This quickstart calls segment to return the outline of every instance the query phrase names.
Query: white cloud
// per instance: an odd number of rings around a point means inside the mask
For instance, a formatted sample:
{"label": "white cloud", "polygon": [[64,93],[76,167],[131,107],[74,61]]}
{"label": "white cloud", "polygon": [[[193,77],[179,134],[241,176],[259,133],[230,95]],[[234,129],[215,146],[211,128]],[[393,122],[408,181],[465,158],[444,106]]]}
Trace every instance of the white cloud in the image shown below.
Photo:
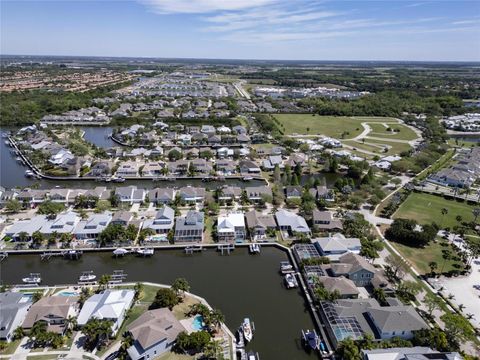
{"label": "white cloud", "polygon": [[279,0],[140,0],[140,2],[146,5],[153,11],[160,14],[183,13],[209,13],[219,11],[232,11],[241,10],[274,3]]}

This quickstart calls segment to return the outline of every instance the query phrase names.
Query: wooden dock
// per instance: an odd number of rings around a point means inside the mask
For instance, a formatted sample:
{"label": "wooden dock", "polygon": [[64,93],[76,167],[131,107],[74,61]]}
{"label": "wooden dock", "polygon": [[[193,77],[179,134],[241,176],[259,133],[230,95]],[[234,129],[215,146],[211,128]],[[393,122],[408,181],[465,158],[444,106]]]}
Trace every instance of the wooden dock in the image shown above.
{"label": "wooden dock", "polygon": [[67,259],[74,260],[78,260],[81,256],[84,253],[81,251],[77,251],[68,250],[64,251],[49,251],[43,252],[40,256],[42,261],[47,261],[51,259],[53,257],[63,257]]}
{"label": "wooden dock", "polygon": [[125,271],[123,270],[114,270],[113,273],[110,278],[109,285],[113,285],[122,283],[127,277],[127,274],[123,272]]}
{"label": "wooden dock", "polygon": [[201,252],[203,250],[203,246],[201,245],[194,245],[192,246],[187,246],[184,250],[185,253],[188,254],[192,254],[196,252]]}
{"label": "wooden dock", "polygon": [[233,244],[219,244],[217,249],[221,252],[221,255],[230,255],[231,251],[235,250],[235,245]]}

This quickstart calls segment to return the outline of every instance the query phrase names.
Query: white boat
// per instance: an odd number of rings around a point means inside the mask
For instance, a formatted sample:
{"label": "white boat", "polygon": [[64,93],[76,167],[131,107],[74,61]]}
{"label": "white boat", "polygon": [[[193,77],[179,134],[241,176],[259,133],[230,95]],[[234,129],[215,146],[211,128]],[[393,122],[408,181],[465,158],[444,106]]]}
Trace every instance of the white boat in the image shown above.
{"label": "white boat", "polygon": [[154,253],[154,249],[152,248],[139,248],[141,249],[137,249],[136,252],[138,255],[145,256],[152,256]]}
{"label": "white boat", "polygon": [[249,319],[250,318],[245,318],[242,324],[242,329],[244,337],[245,340],[249,342],[252,340],[253,336],[253,332],[252,325]]}
{"label": "white boat", "polygon": [[245,176],[244,178],[243,176],[243,181],[249,181],[253,180],[253,177],[249,176]]}
{"label": "white boat", "polygon": [[91,271],[86,271],[88,272],[83,272],[81,276],[79,277],[79,281],[82,282],[90,282],[95,280],[96,279],[96,275]]}
{"label": "white boat", "polygon": [[30,273],[30,275],[28,277],[22,278],[23,283],[28,284],[40,284],[42,280],[39,273]]}
{"label": "white boat", "polygon": [[122,256],[128,253],[129,253],[129,251],[123,248],[118,248],[113,251],[113,254],[116,256]]}
{"label": "white boat", "polygon": [[282,261],[280,264],[280,270],[282,274],[284,274],[293,273],[294,271],[293,267],[290,263],[289,261]]}
{"label": "white boat", "polygon": [[252,352],[254,351],[249,351],[247,355],[247,359],[250,360],[259,360],[259,356],[258,353]]}
{"label": "white boat", "polygon": [[320,338],[316,332],[315,330],[309,331],[311,330],[307,330],[305,333],[302,329],[302,339],[304,340],[305,346],[313,350],[317,350],[320,349]]}
{"label": "white boat", "polygon": [[116,183],[121,183],[125,182],[125,178],[119,177],[112,177],[111,180],[112,181]]}
{"label": "white boat", "polygon": [[292,274],[286,274],[285,277],[284,277],[287,288],[294,288],[298,287],[298,282],[294,275]]}
{"label": "white boat", "polygon": [[30,170],[26,170],[25,173],[25,177],[29,178],[34,176],[34,173]]}

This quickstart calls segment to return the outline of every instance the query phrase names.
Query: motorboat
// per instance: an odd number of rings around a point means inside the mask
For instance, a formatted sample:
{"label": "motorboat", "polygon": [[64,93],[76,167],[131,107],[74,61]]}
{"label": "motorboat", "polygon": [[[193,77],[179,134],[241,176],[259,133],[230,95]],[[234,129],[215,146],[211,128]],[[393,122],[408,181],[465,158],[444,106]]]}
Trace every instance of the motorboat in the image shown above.
{"label": "motorboat", "polygon": [[29,178],[34,177],[34,175],[33,171],[29,170],[26,170],[25,173],[25,177]]}
{"label": "motorboat", "polygon": [[140,248],[136,250],[136,253],[141,256],[152,256],[154,253],[154,249],[152,248]]}
{"label": "motorboat", "polygon": [[302,330],[302,338],[304,341],[305,346],[313,350],[319,350],[320,348],[320,342],[321,344],[320,338],[316,332],[315,330],[307,330],[306,332]]}
{"label": "motorboat", "polygon": [[242,324],[242,329],[244,337],[245,340],[249,342],[252,340],[253,336],[253,328],[249,318],[245,318]]}
{"label": "motorboat", "polygon": [[30,273],[30,275],[28,277],[22,278],[23,283],[28,284],[40,284],[42,280],[39,273]]}
{"label": "motorboat", "polygon": [[291,274],[286,274],[284,278],[287,288],[294,288],[298,287],[298,282],[295,276],[295,275]]}
{"label": "motorboat", "polygon": [[114,250],[113,253],[116,256],[122,256],[128,253],[129,253],[129,251],[123,248],[118,248]]}
{"label": "motorboat", "polygon": [[247,355],[247,359],[250,360],[259,360],[259,355],[253,351],[249,351]]}
{"label": "motorboat", "polygon": [[284,274],[293,273],[294,271],[293,267],[290,263],[289,261],[282,261],[280,264],[280,270],[282,274]]}
{"label": "motorboat", "polygon": [[125,178],[119,177],[112,177],[111,180],[112,181],[116,183],[121,183],[125,182]]}
{"label": "motorboat", "polygon": [[79,281],[82,282],[90,282],[95,280],[97,275],[93,274],[93,271],[85,271],[87,272],[83,272],[81,276],[79,277]]}
{"label": "motorboat", "polygon": [[250,253],[254,254],[259,253],[260,253],[260,245],[256,243],[253,243],[249,245],[249,249]]}
{"label": "motorboat", "polygon": [[253,177],[249,176],[246,176],[241,180],[245,181],[249,181],[253,180]]}

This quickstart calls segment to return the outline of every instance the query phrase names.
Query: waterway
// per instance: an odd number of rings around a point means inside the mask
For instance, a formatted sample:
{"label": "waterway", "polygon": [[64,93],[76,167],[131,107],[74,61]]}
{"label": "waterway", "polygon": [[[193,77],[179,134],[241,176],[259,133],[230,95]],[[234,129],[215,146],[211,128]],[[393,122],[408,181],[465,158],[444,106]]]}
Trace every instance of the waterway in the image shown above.
{"label": "waterway", "polygon": [[263,247],[260,255],[249,255],[246,248],[238,248],[229,256],[223,256],[211,249],[195,255],[184,255],[181,250],[158,251],[150,258],[127,257],[116,259],[109,253],[86,253],[79,261],[69,261],[62,259],[53,259],[48,262],[42,262],[39,255],[11,255],[0,264],[0,280],[5,284],[18,284],[24,276],[32,272],[40,272],[44,283],[50,285],[58,284],[75,283],[82,271],[93,270],[97,275],[110,274],[117,269],[122,269],[128,274],[127,281],[147,281],[168,284],[178,277],[185,277],[191,285],[191,292],[203,297],[214,307],[220,309],[226,317],[226,324],[233,332],[245,317],[250,317],[255,324],[256,331],[253,340],[247,347],[260,353],[261,360],[278,359],[300,360],[318,358],[315,354],[306,353],[301,344],[300,330],[314,328],[312,319],[300,290],[287,290],[283,284],[283,277],[278,273],[280,261],[287,260],[287,255],[284,251],[271,247]]}
{"label": "waterway", "polygon": [[84,131],[84,139],[89,142],[101,148],[107,149],[113,147],[118,146],[118,144],[113,141],[110,137],[113,131],[113,127],[99,127],[87,126],[89,127],[84,127],[80,128]]}
{"label": "waterway", "polygon": [[[180,187],[189,185],[194,186],[199,186],[212,189],[228,184],[242,187],[249,186],[257,186],[266,184],[263,180],[254,180],[246,182],[239,180],[229,179],[223,182],[202,182],[201,180],[185,179],[179,179],[175,181],[157,181],[137,179],[133,180],[127,180],[124,184],[105,183],[101,182],[81,180],[63,181],[48,180],[44,179],[39,180],[25,177],[25,172],[28,168],[15,160],[16,156],[10,153],[12,149],[4,143],[6,139],[2,137],[0,143],[0,154],[1,158],[0,169],[0,186],[4,187],[8,189],[18,187],[22,188],[36,186],[43,189],[48,189],[56,187],[67,188],[92,188],[98,186],[106,186],[109,188],[120,186],[134,185],[140,188],[150,189],[160,187]],[[85,136],[89,135],[89,140],[102,147],[111,147],[107,144],[112,140],[105,138],[104,134],[110,133],[111,128],[97,127],[83,127],[82,129],[86,131]],[[0,135],[5,133],[10,129],[0,128]]]}

